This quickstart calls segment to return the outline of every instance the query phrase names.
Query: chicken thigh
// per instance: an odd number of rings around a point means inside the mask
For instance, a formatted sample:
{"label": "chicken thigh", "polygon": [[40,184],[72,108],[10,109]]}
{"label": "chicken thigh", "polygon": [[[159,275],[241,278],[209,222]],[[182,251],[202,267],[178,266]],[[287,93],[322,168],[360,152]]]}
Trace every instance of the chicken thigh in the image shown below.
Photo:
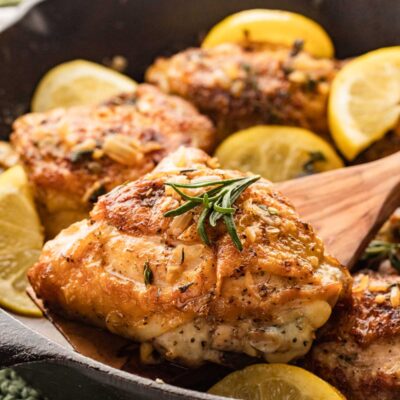
{"label": "chicken thigh", "polygon": [[40,213],[45,225],[48,236],[52,237],[61,229],[76,221],[84,218],[99,195],[126,181],[135,179],[152,170],[165,155],[182,145],[198,147],[208,151],[212,147],[214,140],[214,130],[210,121],[198,113],[194,107],[182,99],[164,94],[151,85],[138,85],[136,92],[119,96],[99,106],[81,107],[69,109],[58,109],[43,113],[28,114],[18,119],[15,123],[11,140],[22,161],[34,190]]}
{"label": "chicken thigh", "polygon": [[[204,227],[210,243],[204,243],[197,226],[203,213],[201,204],[175,217],[164,215],[186,203],[168,183],[197,183],[247,177],[240,172],[218,169],[217,161],[200,150],[182,147],[161,162],[155,170],[136,181],[119,186],[100,198],[86,220],[75,223],[46,244],[39,260],[29,271],[29,279],[37,295],[52,310],[72,319],[81,320],[142,343],[141,352],[144,362],[157,353],[170,360],[195,367],[207,361],[223,363],[226,352],[240,353],[272,362],[287,362],[306,353],[310,349],[315,331],[327,321],[336,302],[349,293],[350,279],[348,272],[336,260],[325,253],[323,244],[310,225],[301,221],[289,201],[273,188],[270,182],[260,179],[245,189],[235,202],[234,223],[242,249],[235,244],[222,219],[213,227],[207,222]],[[185,196],[197,196],[208,187],[182,190]]]}
{"label": "chicken thigh", "polygon": [[325,136],[329,135],[326,114],[330,84],[340,67],[340,62],[328,59],[317,59],[300,49],[290,49],[283,47],[275,47],[256,46],[244,47],[234,44],[225,44],[209,49],[193,48],[179,53],[168,59],[160,58],[147,71],[146,79],[168,93],[174,93],[187,99],[197,106],[199,110],[213,119],[221,137],[238,130],[258,124],[272,124],[301,126]]}
{"label": "chicken thigh", "polygon": [[330,382],[344,393],[349,400],[399,400],[400,394],[400,276],[396,274],[384,274],[366,270],[356,274],[351,298],[349,302],[338,307],[331,320],[322,330],[315,345],[308,356],[307,363],[308,367],[324,379]]}
{"label": "chicken thigh", "polygon": [[[160,58],[147,70],[146,80],[156,85],[166,93],[176,94],[190,101],[202,112],[213,120],[217,128],[219,141],[233,132],[259,124],[276,125],[291,125],[306,128],[332,142],[328,125],[327,106],[331,84],[337,73],[346,61],[316,58],[301,49],[300,41],[291,48],[251,43],[245,46],[230,43],[224,44],[208,49],[194,48],[183,51],[169,58]],[[372,161],[400,150],[400,120],[395,129],[387,134],[384,138],[373,144],[356,158],[355,163]]]}

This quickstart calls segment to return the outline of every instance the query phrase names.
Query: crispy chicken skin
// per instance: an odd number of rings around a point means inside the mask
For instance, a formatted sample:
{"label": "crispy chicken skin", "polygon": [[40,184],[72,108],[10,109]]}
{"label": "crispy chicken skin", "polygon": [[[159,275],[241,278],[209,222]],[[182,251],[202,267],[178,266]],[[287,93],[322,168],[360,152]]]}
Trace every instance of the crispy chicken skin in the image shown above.
{"label": "crispy chicken skin", "polygon": [[[163,214],[179,206],[184,201],[166,182],[192,182],[212,179],[216,180],[245,176],[239,172],[218,169],[215,160],[200,150],[182,147],[161,162],[155,170],[136,181],[119,186],[99,199],[87,220],[75,223],[46,244],[39,260],[29,271],[29,279],[36,293],[50,309],[70,318],[82,320],[128,338],[142,342],[141,352],[144,359],[155,350],[168,359],[195,367],[207,361],[223,363],[225,352],[242,353],[272,362],[286,362],[303,355],[309,350],[314,337],[314,331],[327,321],[337,300],[346,296],[350,283],[348,272],[333,258],[325,254],[323,243],[315,234],[312,227],[300,220],[292,205],[267,180],[259,180],[244,191],[236,202],[235,224],[244,248],[241,252],[235,247],[222,221],[214,228],[207,227],[211,247],[202,242],[196,230],[200,206],[180,216],[169,218]],[[183,189],[193,196],[205,189]]]}
{"label": "crispy chicken skin", "polygon": [[92,202],[96,200],[97,196],[128,180],[134,180],[152,170],[165,155],[182,145],[198,147],[208,151],[212,147],[214,140],[214,130],[210,121],[205,117],[200,115],[193,106],[178,97],[166,95],[151,85],[143,84],[138,86],[136,92],[119,96],[99,106],[74,108],[69,110],[59,109],[44,113],[28,114],[18,119],[14,125],[14,131],[11,137],[12,143],[19,154],[34,188],[41,215],[47,226],[47,233],[52,236],[71,223],[86,217]]}
{"label": "crispy chicken skin", "polygon": [[350,303],[339,305],[331,320],[322,329],[317,341],[309,354],[307,365],[311,370],[337,387],[346,395],[349,400],[399,400],[400,394],[400,276],[396,274],[384,274],[365,270],[356,274]]}
{"label": "crispy chicken skin", "polygon": [[[215,122],[220,140],[229,134],[242,129],[259,124],[293,125],[309,129],[332,142],[329,132],[327,117],[327,105],[331,82],[345,61],[326,59],[318,59],[295,47],[291,49],[273,46],[262,46],[254,44],[244,47],[234,44],[223,44],[211,49],[192,48],[179,53],[169,58],[160,58],[147,70],[146,79],[168,93],[176,94],[190,101]],[[396,128],[381,140],[375,143],[356,158],[355,163],[372,161],[400,150],[400,120]]]}
{"label": "crispy chicken skin", "polygon": [[328,132],[326,113],[328,95],[330,84],[340,66],[340,62],[327,59],[317,59],[303,51],[298,52],[287,48],[256,46],[244,47],[234,44],[223,44],[211,49],[193,48],[179,53],[168,59],[160,58],[147,70],[146,80],[157,85],[166,92],[177,94],[187,99],[197,106],[199,110],[212,118],[215,122],[221,136],[256,124],[276,124],[301,126],[326,136]]}

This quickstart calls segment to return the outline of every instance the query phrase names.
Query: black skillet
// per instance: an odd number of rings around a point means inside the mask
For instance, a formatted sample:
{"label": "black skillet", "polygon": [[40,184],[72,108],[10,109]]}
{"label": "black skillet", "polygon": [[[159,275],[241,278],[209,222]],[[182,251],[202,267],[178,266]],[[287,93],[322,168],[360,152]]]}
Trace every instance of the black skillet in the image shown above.
{"label": "black skillet", "polygon": [[[127,74],[140,81],[146,68],[157,56],[170,54],[187,47],[197,45],[201,37],[215,23],[231,13],[247,8],[278,8],[298,12],[317,20],[327,29],[334,41],[338,57],[349,57],[380,47],[400,44],[400,0],[197,0],[47,0],[37,6],[20,21],[0,35],[0,139],[6,139],[10,131],[10,124],[15,117],[29,110],[29,104],[33,89],[42,75],[53,66],[67,60],[82,58],[100,62],[121,54],[129,60]],[[165,399],[218,399],[206,394],[156,382],[112,368],[82,356],[34,332],[0,309],[0,366],[14,365],[27,380],[32,382],[52,400]]]}

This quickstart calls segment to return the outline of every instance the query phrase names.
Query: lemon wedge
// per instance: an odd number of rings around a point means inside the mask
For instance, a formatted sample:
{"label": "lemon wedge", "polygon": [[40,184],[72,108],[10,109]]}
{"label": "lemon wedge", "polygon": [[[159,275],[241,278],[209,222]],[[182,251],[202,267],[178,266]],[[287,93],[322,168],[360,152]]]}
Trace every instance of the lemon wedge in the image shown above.
{"label": "lemon wedge", "polygon": [[385,48],[370,52],[351,61],[338,73],[333,82],[329,99],[328,113],[330,130],[337,146],[347,159],[352,160],[363,150],[382,137],[398,123],[400,114],[400,46]]}
{"label": "lemon wedge", "polygon": [[259,42],[264,42],[292,46],[296,40],[304,40],[304,49],[308,52],[318,57],[324,57],[329,58],[334,55],[334,48],[331,39],[324,29],[317,23],[310,19],[299,14],[286,11],[262,9],[253,9],[236,13],[226,18],[213,27],[207,35],[202,44],[202,48],[210,48],[223,43],[244,43],[248,41]]}
{"label": "lemon wedge", "polygon": [[301,128],[286,126],[269,126],[264,125],[250,128],[236,133],[227,138],[217,149],[215,154],[221,163],[222,168],[232,169],[259,174],[273,182],[278,182],[309,174],[343,167],[343,162],[332,147],[325,141],[310,131]]}
{"label": "lemon wedge", "polygon": [[41,313],[25,292],[27,284],[26,272],[38,259],[43,243],[42,228],[34,204],[25,172],[21,166],[15,166],[0,175],[0,306],[4,307],[20,314],[31,316],[41,316]]}
{"label": "lemon wedge", "polygon": [[34,94],[31,107],[33,112],[41,112],[59,107],[69,107],[83,105],[94,105],[106,100],[115,95],[125,92],[130,92],[135,90],[137,83],[128,77],[118,72],[95,63],[83,60],[76,60],[61,64],[48,71],[38,84]]}
{"label": "lemon wedge", "polygon": [[246,400],[345,400],[345,397],[338,392],[335,388],[313,374],[301,368],[284,364],[256,364],[248,367],[242,370],[231,373],[211,388],[208,393],[216,395]]}

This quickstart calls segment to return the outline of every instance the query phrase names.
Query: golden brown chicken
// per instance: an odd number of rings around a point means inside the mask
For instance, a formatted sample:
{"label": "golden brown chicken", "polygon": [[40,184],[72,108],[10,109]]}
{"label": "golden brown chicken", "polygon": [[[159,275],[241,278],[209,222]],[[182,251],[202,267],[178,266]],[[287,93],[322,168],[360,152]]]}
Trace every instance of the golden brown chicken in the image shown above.
{"label": "golden brown chicken", "polygon": [[212,118],[222,136],[247,127],[259,124],[277,124],[301,126],[326,136],[328,131],[326,112],[330,84],[340,66],[339,62],[327,59],[317,59],[298,48],[290,49],[286,48],[258,46],[242,47],[235,44],[225,44],[209,49],[193,48],[182,52],[168,59],[160,58],[147,71],[146,79],[168,93],[174,93],[187,99],[197,106],[199,110]]}
{"label": "golden brown chicken", "polygon": [[[331,142],[327,118],[327,105],[331,83],[344,62],[336,60],[316,58],[301,50],[301,46],[296,42],[292,49],[269,45],[251,44],[245,47],[235,44],[225,44],[208,49],[193,48],[177,54],[169,58],[160,58],[147,70],[146,79],[168,93],[176,94],[192,102],[200,111],[211,118],[217,127],[219,140],[236,131],[259,124],[272,124],[300,126],[315,132]],[[400,120],[395,130],[391,132],[383,139],[375,143],[356,159],[355,163],[371,161],[400,150]]]}
{"label": "golden brown chicken", "polygon": [[214,140],[214,130],[210,121],[205,117],[200,115],[192,105],[177,97],[165,95],[154,87],[145,84],[138,86],[136,92],[119,96],[100,106],[56,110],[44,113],[28,114],[18,119],[15,123],[11,140],[20,157],[34,188],[41,216],[46,225],[48,236],[53,236],[61,229],[78,220],[83,219],[99,195],[126,181],[135,179],[152,170],[165,155],[182,145],[198,147],[207,150],[212,147]]}
{"label": "golden brown chicken", "polygon": [[[192,366],[208,361],[222,363],[226,352],[242,353],[274,362],[287,362],[308,352],[314,338],[314,332],[327,321],[337,300],[347,295],[350,279],[347,271],[334,259],[325,254],[323,244],[310,225],[301,221],[290,203],[268,181],[261,179],[246,188],[235,202],[234,222],[242,250],[235,244],[223,220],[218,220],[214,228],[207,222],[203,225],[210,244],[204,243],[204,232],[199,236],[198,224],[204,209],[200,205],[174,217],[163,215],[186,203],[174,189],[165,183],[200,183],[247,177],[243,173],[218,169],[215,160],[200,150],[181,148],[161,162],[155,170],[137,181],[121,185],[99,199],[87,220],[75,223],[46,244],[38,262],[29,272],[29,279],[36,293],[50,309],[70,318],[81,320],[142,343],[141,353],[145,360],[155,350],[166,358]],[[208,186],[191,189],[181,189],[185,195],[200,196]]]}
{"label": "golden brown chicken", "polygon": [[344,393],[349,400],[398,400],[400,396],[400,276],[396,274],[391,275],[368,271],[363,271],[356,274],[351,301],[338,307],[333,317],[323,329],[309,355],[307,362],[309,368],[320,376],[334,385]]}

